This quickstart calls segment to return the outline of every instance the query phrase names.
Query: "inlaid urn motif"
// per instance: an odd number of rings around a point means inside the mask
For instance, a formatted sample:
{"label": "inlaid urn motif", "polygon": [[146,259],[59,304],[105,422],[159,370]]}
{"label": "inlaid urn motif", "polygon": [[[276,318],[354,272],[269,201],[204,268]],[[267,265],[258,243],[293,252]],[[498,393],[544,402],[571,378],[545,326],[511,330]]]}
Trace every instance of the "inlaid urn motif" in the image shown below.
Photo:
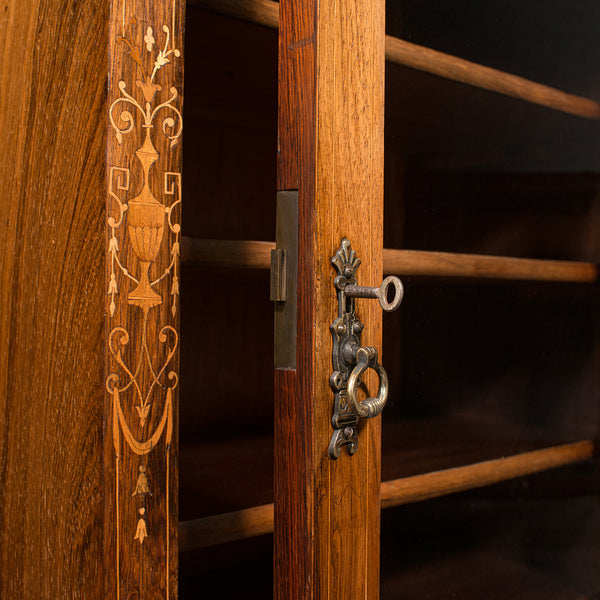
{"label": "inlaid urn motif", "polygon": [[128,303],[139,306],[145,311],[162,303],[162,297],[153,290],[149,278],[149,267],[156,260],[162,241],[165,222],[165,205],[161,204],[152,194],[149,184],[149,169],[159,156],[150,139],[148,128],[144,144],[137,150],[136,154],[142,165],[144,173],[144,184],[140,194],[129,202],[127,226],[133,250],[139,261],[140,267],[139,283],[135,289],[128,294]]}
{"label": "inlaid urn motif", "polygon": [[[182,55],[175,45],[177,2],[172,0],[170,26],[164,21],[158,29],[152,22],[156,16],[167,19],[166,3],[119,0],[110,4],[116,34],[111,43],[113,74],[128,74],[134,81],[122,79],[109,87],[112,101],[107,114],[115,137],[109,136],[107,217],[108,236],[107,259],[107,316],[111,327],[107,336],[108,364],[105,386],[110,398],[110,418],[107,422],[107,435],[112,437],[112,448],[105,444],[107,460],[114,463],[114,476],[106,479],[114,502],[114,526],[105,529],[108,541],[114,552],[115,570],[110,583],[117,600],[134,597],[173,600],[171,584],[176,575],[175,561],[171,560],[170,543],[177,525],[177,515],[170,507],[174,477],[170,470],[172,462],[172,447],[176,442],[176,421],[178,376],[176,363],[179,350],[178,320],[181,188],[180,155],[175,149],[182,132],[183,122],[177,84],[181,82],[180,70],[164,69]],[[169,311],[164,306],[170,296],[173,300]],[[145,572],[149,577],[134,577]],[[154,563],[162,565],[154,572]]]}

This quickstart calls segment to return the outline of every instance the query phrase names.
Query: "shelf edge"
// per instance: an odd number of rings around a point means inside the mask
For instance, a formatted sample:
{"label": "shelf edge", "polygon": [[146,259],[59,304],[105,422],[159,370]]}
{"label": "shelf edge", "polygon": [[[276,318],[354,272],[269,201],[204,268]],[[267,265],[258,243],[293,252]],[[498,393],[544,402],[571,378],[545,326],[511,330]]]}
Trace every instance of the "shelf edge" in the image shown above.
{"label": "shelf edge", "polygon": [[566,465],[594,457],[596,444],[590,439],[577,442],[555,446],[458,467],[382,482],[381,487],[381,505],[382,509],[426,500],[467,490],[474,489]]}
{"label": "shelf edge", "polygon": [[[405,276],[461,277],[470,278],[591,283],[596,282],[598,277],[598,268],[596,264],[584,262],[520,258],[460,253],[408,250],[384,249],[383,253],[384,273]],[[274,242],[240,240],[205,240],[183,236],[181,245],[182,263],[207,267],[260,269],[265,270],[270,269],[270,251],[275,248]]]}
{"label": "shelf edge", "polygon": [[[387,61],[447,79],[491,92],[514,98],[572,115],[595,120],[600,119],[600,103],[588,98],[575,95],[508,73],[400,39],[386,34],[385,41],[385,56]],[[270,0],[188,0],[188,4],[202,9],[275,29],[279,27],[279,4]]]}
{"label": "shelf edge", "polygon": [[[459,492],[482,487],[585,460],[595,456],[595,443],[591,439],[573,443],[564,444],[463,466],[387,481],[381,483],[381,509],[407,504],[419,502]],[[272,533],[274,525],[274,504],[266,504],[231,512],[179,522],[179,551],[188,551]]]}

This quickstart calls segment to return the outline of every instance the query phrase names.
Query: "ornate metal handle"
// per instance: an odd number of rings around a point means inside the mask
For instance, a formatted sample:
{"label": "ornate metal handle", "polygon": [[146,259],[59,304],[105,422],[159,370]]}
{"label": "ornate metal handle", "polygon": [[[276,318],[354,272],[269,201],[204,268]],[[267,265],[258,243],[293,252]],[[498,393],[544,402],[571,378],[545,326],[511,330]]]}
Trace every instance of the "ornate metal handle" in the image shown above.
{"label": "ornate metal handle", "polygon": [[[378,299],[382,308],[387,311],[395,310],[399,305],[403,297],[403,285],[397,277],[387,277],[379,287],[358,286],[355,275],[360,263],[348,239],[344,239],[332,262],[338,274],[334,281],[338,299],[338,316],[330,326],[333,339],[332,359],[334,371],[330,378],[330,385],[334,393],[334,411],[332,419],[333,433],[329,446],[329,456],[334,459],[339,457],[343,446],[347,446],[349,454],[354,454],[358,447],[358,433],[359,419],[372,418],[380,415],[386,403],[388,394],[388,379],[385,369],[379,364],[377,350],[372,347],[361,346],[361,335],[364,327],[355,314],[355,298],[369,298]],[[361,375],[369,368],[374,369],[379,378],[377,397],[358,401],[357,392],[361,382]],[[394,287],[394,297],[388,301],[388,291]]]}
{"label": "ornate metal handle", "polygon": [[[388,379],[386,371],[378,361],[378,354],[376,349],[372,347],[360,347],[357,352],[357,363],[350,375],[347,386],[347,402],[357,415],[362,418],[371,418],[379,416],[382,412],[387,401],[388,391]],[[379,382],[377,397],[373,398],[369,398],[360,402],[357,399],[357,390],[360,385],[360,380],[361,376],[368,368],[372,368],[378,374]]]}

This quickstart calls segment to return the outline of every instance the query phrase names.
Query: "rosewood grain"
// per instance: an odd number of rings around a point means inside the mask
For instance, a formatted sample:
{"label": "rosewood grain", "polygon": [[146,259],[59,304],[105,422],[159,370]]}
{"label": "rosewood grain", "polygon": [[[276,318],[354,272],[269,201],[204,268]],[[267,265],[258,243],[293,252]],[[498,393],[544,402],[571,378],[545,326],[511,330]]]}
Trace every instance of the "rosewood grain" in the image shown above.
{"label": "rosewood grain", "polygon": [[108,2],[97,0],[9,0],[2,3],[0,22],[0,53],[4,60],[0,73],[0,123],[6,149],[0,162],[1,204],[0,245],[0,597],[27,600],[56,599],[104,600],[104,562],[102,558],[102,495],[103,369],[102,365],[104,294],[104,201],[105,127]]}
{"label": "rosewood grain", "polygon": [[315,449],[313,440],[315,429],[314,384],[313,380],[315,303],[312,286],[316,261],[313,246],[314,225],[312,221],[315,189],[314,175],[316,152],[315,132],[316,122],[316,34],[317,7],[314,1],[284,0],[281,4],[279,36],[278,77],[278,113],[277,190],[298,190],[298,238],[297,355],[297,370],[275,370],[274,524],[274,597],[279,600],[291,598],[306,599],[315,597],[315,588],[318,584],[316,548],[321,541],[315,538],[315,506],[319,483],[314,476]]}
{"label": "rosewood grain", "polygon": [[[280,4],[279,139],[279,189],[299,189],[298,370],[288,379],[276,385],[275,526],[275,598],[378,598],[379,581],[379,419],[367,424],[361,434],[360,450],[352,459],[346,454],[334,463],[328,456],[327,449],[331,432],[332,393],[329,387],[331,340],[329,328],[336,310],[330,259],[344,236],[349,237],[363,259],[360,277],[365,284],[381,280],[383,168],[384,5],[381,1],[305,2],[286,0]],[[365,327],[365,344],[381,346],[381,310],[366,304],[359,309]]]}
{"label": "rosewood grain", "polygon": [[181,221],[181,161],[184,4],[183,0],[116,0],[111,3],[108,44],[110,49],[107,157],[106,234],[106,336],[105,419],[107,424],[104,448],[105,490],[104,532],[107,598],[152,597],[168,600],[177,597],[178,400],[179,328],[179,265]]}

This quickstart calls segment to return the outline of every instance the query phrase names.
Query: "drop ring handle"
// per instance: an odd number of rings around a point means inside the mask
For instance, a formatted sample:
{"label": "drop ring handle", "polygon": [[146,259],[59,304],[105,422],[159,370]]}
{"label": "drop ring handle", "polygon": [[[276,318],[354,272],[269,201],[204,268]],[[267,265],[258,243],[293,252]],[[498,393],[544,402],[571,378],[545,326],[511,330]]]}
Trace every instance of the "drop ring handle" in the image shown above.
{"label": "drop ring handle", "polygon": [[[372,347],[359,347],[356,353],[356,365],[352,371],[348,380],[347,391],[347,401],[355,414],[362,418],[372,418],[380,415],[387,401],[388,393],[388,379],[386,371],[378,361],[378,357],[377,350]],[[360,402],[357,399],[357,390],[361,376],[368,368],[372,368],[377,374],[379,378],[379,383],[377,397],[373,398],[369,398]]]}

